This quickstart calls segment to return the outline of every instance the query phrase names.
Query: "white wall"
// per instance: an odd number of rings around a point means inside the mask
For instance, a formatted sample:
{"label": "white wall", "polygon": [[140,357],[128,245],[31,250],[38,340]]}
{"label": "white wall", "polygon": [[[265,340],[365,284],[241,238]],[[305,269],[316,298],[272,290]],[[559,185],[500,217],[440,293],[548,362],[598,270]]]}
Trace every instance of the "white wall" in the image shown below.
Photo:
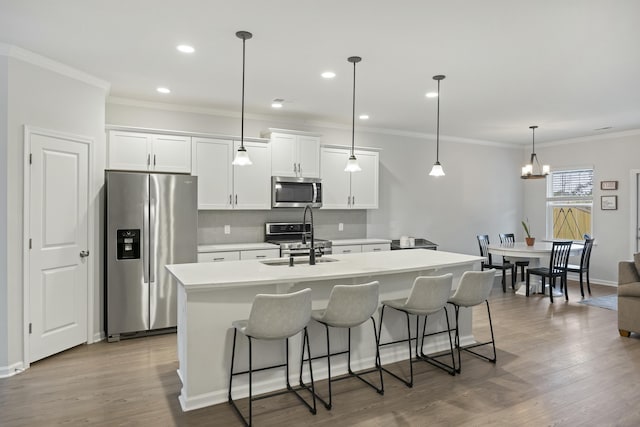
{"label": "white wall", "polygon": [[[102,208],[100,189],[102,183],[105,157],[104,112],[106,93],[104,88],[63,75],[59,71],[70,71],[65,67],[19,49],[8,49],[9,56],[0,56],[7,61],[8,69],[5,81],[8,87],[7,106],[7,121],[6,170],[6,178],[8,183],[7,209],[1,209],[5,197],[0,197],[1,216],[7,213],[7,254],[1,258],[6,261],[6,282],[0,278],[0,296],[6,292],[7,322],[2,324],[7,334],[6,339],[0,341],[0,354],[8,354],[4,366],[11,366],[23,361],[23,180],[24,145],[23,134],[25,125],[88,137],[94,140],[93,181],[89,200],[96,212],[94,235],[99,239],[101,235],[99,218]],[[90,282],[94,287],[96,313],[94,317],[97,333],[102,329],[102,311],[98,298],[101,293],[102,274],[99,267]],[[90,250],[96,266],[100,267],[102,255],[102,243],[97,238]],[[43,62],[44,68],[33,63]]]}
{"label": "white wall", "polygon": [[[620,260],[631,259],[632,255],[631,247],[635,236],[631,232],[632,211],[635,216],[635,208],[630,205],[631,201],[630,195],[636,184],[630,180],[630,170],[640,168],[640,131],[630,131],[593,137],[543,144],[539,145],[536,150],[540,160],[550,164],[553,169],[589,166],[594,167],[594,183],[593,224],[592,233],[596,240],[591,259],[590,277],[594,282],[617,284],[617,265]],[[546,216],[545,202],[546,188],[544,180],[525,182],[525,212],[529,217],[534,233],[538,236],[544,236]],[[600,199],[601,195],[618,195],[618,210],[600,210]],[[600,183],[604,180],[618,180],[618,191],[600,191]]]}

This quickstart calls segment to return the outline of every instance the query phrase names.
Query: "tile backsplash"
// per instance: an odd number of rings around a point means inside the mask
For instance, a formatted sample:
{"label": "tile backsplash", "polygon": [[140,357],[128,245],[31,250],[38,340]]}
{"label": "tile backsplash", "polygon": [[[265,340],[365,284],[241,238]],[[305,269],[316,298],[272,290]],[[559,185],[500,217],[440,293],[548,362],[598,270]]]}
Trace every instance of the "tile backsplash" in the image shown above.
{"label": "tile backsplash", "polygon": [[[269,222],[302,222],[303,208],[283,208],[263,211],[198,211],[198,244],[252,243],[264,241],[264,223]],[[326,239],[341,239],[362,238],[366,237],[366,227],[367,221],[366,210],[323,210],[317,209],[313,211],[315,236]],[[225,234],[225,226],[229,226],[230,234]],[[343,223],[343,230],[339,231],[339,223]]]}

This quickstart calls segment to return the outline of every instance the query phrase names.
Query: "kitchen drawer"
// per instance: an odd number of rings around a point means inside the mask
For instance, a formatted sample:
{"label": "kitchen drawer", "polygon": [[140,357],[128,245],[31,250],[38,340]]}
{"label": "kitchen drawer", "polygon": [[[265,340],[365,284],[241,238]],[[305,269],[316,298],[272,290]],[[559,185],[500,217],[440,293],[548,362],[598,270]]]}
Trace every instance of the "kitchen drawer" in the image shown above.
{"label": "kitchen drawer", "polygon": [[240,251],[229,251],[227,252],[220,252],[198,253],[197,256],[197,262],[216,262],[229,261],[240,260]]}
{"label": "kitchen drawer", "polygon": [[240,260],[254,259],[277,258],[281,255],[279,249],[263,249],[261,250],[252,250],[240,251]]}
{"label": "kitchen drawer", "polygon": [[332,249],[332,253],[335,254],[339,254],[358,253],[362,252],[362,245],[341,245],[339,246],[333,246]]}
{"label": "kitchen drawer", "polygon": [[388,243],[383,243],[381,244],[370,244],[362,245],[362,252],[370,252],[389,251],[390,249],[390,244]]}

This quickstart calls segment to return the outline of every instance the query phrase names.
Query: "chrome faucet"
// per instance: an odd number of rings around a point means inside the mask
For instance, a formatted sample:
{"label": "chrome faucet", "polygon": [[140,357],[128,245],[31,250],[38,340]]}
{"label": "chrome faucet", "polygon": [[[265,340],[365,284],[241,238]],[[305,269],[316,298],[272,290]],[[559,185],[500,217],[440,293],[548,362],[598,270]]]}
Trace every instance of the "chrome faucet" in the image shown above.
{"label": "chrome faucet", "polygon": [[306,243],[306,222],[307,210],[310,214],[310,240],[309,265],[315,265],[315,257],[314,232],[313,213],[311,205],[306,205],[304,210],[303,217],[303,223],[302,244]]}

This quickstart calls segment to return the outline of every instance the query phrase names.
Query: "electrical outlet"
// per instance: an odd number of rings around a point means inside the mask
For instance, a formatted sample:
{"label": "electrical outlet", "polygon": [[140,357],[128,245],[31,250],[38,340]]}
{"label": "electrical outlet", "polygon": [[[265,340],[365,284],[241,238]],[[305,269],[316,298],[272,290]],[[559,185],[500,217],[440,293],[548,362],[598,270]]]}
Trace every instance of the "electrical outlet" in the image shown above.
{"label": "electrical outlet", "polygon": [[231,229],[230,225],[225,225],[224,228],[224,234],[228,235],[229,234],[231,233]]}
{"label": "electrical outlet", "polygon": [[338,231],[343,231],[344,229],[344,225],[343,223],[339,223],[338,226]]}

